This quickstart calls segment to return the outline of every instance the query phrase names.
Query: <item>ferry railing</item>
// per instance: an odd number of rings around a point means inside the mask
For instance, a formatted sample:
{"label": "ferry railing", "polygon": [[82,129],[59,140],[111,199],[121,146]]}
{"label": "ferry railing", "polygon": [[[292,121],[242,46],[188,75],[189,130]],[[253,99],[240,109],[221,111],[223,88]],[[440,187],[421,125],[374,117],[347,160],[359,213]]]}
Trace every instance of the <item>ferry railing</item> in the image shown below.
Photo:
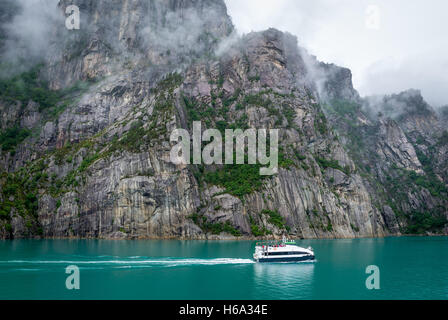
{"label": "ferry railing", "polygon": [[271,240],[267,241],[257,242],[256,245],[258,247],[273,247],[284,246],[285,244],[285,242],[276,240]]}

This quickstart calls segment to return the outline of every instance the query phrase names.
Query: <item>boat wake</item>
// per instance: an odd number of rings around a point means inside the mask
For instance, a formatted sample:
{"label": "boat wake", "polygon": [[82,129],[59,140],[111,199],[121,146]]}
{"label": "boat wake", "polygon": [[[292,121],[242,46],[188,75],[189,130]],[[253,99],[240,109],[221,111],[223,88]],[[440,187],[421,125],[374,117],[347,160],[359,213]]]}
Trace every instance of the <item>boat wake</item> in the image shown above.
{"label": "boat wake", "polygon": [[81,259],[77,260],[73,259],[68,260],[20,260],[0,261],[0,268],[9,267],[17,268],[22,267],[22,269],[15,269],[18,270],[36,270],[34,269],[23,269],[23,266],[43,267],[53,265],[53,266],[62,265],[75,265],[85,269],[92,269],[115,268],[123,269],[138,268],[161,267],[176,267],[200,265],[208,266],[227,265],[235,265],[254,264],[255,262],[249,259],[228,258],[206,259],[178,258],[160,258],[138,257],[119,258],[115,257],[111,257],[108,259],[101,259],[95,260],[91,259]]}

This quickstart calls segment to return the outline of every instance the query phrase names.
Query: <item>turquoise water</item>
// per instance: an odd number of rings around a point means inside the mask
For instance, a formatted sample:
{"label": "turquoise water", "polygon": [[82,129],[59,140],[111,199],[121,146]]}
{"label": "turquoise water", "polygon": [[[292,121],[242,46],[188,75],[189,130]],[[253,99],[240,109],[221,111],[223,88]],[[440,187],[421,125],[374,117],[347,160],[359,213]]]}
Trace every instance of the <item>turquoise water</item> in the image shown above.
{"label": "turquoise water", "polygon": [[[448,238],[444,237],[411,238],[362,239],[350,240],[303,240],[298,243],[304,247],[313,246],[318,261],[311,263],[287,264],[255,264],[250,259],[254,250],[255,242],[249,241],[238,242],[174,241],[115,241],[93,240],[28,240],[0,241],[0,299],[203,299],[403,299],[448,299]],[[70,291],[65,287],[66,278],[65,267],[76,264],[80,269],[80,290]],[[380,269],[380,290],[367,291],[365,283],[368,276],[365,272],[368,265],[377,265]]]}

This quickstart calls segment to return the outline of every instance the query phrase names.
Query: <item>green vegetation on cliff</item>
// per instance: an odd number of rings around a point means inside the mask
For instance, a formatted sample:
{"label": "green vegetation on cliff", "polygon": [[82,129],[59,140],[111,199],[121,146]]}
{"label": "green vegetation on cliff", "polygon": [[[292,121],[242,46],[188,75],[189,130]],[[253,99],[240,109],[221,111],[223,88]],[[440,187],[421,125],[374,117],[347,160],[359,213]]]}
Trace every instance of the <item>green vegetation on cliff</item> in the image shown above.
{"label": "green vegetation on cliff", "polygon": [[4,131],[0,133],[0,146],[2,151],[8,152],[12,152],[14,153],[16,147],[22,143],[31,133],[30,130],[23,128],[19,128],[18,126],[14,126],[16,127],[9,128]]}
{"label": "green vegetation on cliff", "polygon": [[216,223],[212,223],[208,221],[207,217],[199,215],[197,212],[189,216],[189,218],[206,233],[210,233],[214,235],[218,235],[224,232],[232,235],[236,237],[240,237],[242,235],[240,231],[233,226],[229,221]]}
{"label": "green vegetation on cliff", "polygon": [[317,157],[316,156],[316,160],[319,165],[324,169],[331,168],[341,171],[348,175],[350,174],[350,167],[348,166],[342,167],[339,162],[340,161],[334,160],[328,160],[323,158]]}
{"label": "green vegetation on cliff", "polygon": [[44,171],[46,166],[43,160],[32,163],[28,166],[22,168],[18,171],[14,173],[2,173],[0,177],[1,202],[0,213],[0,219],[5,220],[9,225],[12,215],[17,215],[23,218],[29,234],[41,234],[42,230],[37,224],[38,196],[40,188],[44,188],[48,183],[49,177]]}
{"label": "green vegetation on cliff", "polygon": [[224,167],[213,172],[206,173],[204,177],[206,182],[212,184],[224,187],[225,188],[225,192],[238,197],[243,197],[248,194],[261,190],[263,183],[263,181],[268,177],[260,175],[260,171],[261,165],[250,165],[247,164],[243,165],[224,165]]}
{"label": "green vegetation on cliff", "polygon": [[423,213],[417,212],[413,212],[407,216],[407,225],[404,231],[407,234],[424,234],[428,232],[434,232],[439,233],[448,223],[448,219],[444,215],[440,214]]}
{"label": "green vegetation on cliff", "polygon": [[61,93],[59,92],[50,90],[47,83],[39,79],[39,72],[44,65],[40,64],[28,71],[8,79],[0,79],[0,99],[10,103],[14,103],[18,101],[23,104],[27,104],[31,100],[39,104],[39,111],[55,106],[60,99]]}
{"label": "green vegetation on cliff", "polygon": [[272,235],[272,232],[267,229],[264,227],[260,227],[254,223],[252,219],[251,224],[251,229],[252,235],[256,237],[260,237],[268,235]]}
{"label": "green vegetation on cliff", "polygon": [[288,231],[290,231],[290,227],[286,225],[286,220],[280,215],[278,211],[275,210],[275,211],[264,209],[261,213],[266,215],[269,216],[268,222],[274,225],[278,228],[280,229],[284,229]]}

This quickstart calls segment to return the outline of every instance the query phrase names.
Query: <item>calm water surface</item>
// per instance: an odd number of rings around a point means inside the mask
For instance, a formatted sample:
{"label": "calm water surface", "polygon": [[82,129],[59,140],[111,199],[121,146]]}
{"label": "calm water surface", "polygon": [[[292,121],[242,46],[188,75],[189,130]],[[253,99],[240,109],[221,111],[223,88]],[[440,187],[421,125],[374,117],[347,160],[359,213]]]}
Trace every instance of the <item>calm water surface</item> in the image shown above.
{"label": "calm water surface", "polygon": [[[178,241],[116,241],[94,240],[26,240],[0,241],[0,299],[237,299],[437,299],[448,299],[448,237],[411,238],[362,239],[350,240],[300,240],[300,246],[314,248],[317,261],[312,263],[286,264],[255,264],[251,259],[256,244],[251,241],[236,242]],[[368,291],[365,285],[366,277],[365,270],[368,265],[377,265],[381,272],[381,289],[377,291]],[[80,291],[68,291],[65,286],[66,277],[65,268],[70,265],[77,265],[80,269]]]}

